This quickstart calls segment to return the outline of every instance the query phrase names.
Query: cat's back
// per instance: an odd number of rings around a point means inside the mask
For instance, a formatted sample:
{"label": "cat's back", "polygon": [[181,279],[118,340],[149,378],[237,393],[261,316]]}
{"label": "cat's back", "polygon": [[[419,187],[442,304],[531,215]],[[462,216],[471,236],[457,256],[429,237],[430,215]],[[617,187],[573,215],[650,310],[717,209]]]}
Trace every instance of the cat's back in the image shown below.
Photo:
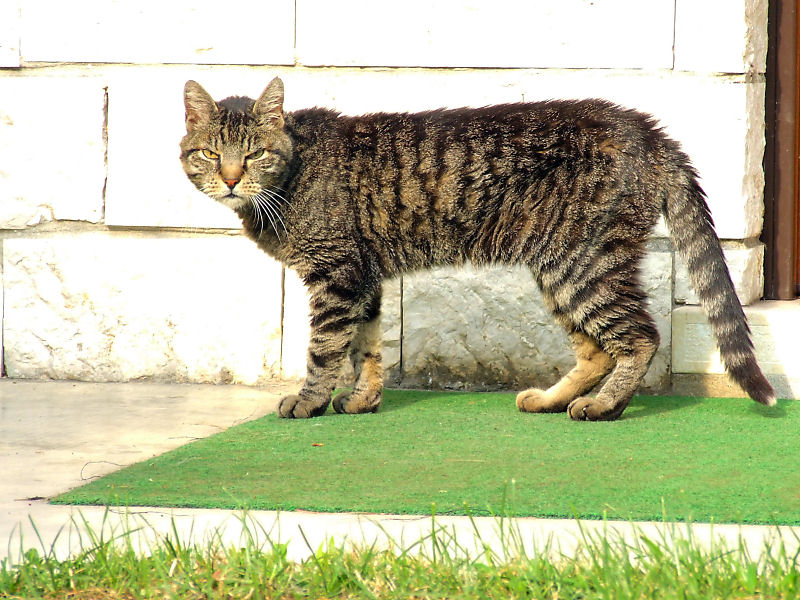
{"label": "cat's back", "polygon": [[486,169],[499,177],[511,176],[511,170],[535,177],[560,166],[566,168],[589,162],[610,167],[626,163],[632,168],[643,163],[682,161],[677,144],[667,138],[650,115],[618,106],[606,100],[586,99],[503,104],[476,108],[439,109],[412,113],[393,113],[379,112],[356,116],[345,116],[326,109],[311,109],[294,113],[298,129],[316,150],[312,160],[315,165],[328,164],[332,170],[327,176],[342,175],[374,181],[403,174],[426,178],[431,188],[430,177],[468,181],[471,171],[477,176]]}
{"label": "cat's back", "polygon": [[478,262],[518,259],[522,250],[520,231],[543,231],[557,219],[563,232],[576,234],[579,221],[584,229],[620,211],[619,203],[641,216],[643,230],[650,227],[659,210],[656,202],[646,201],[642,188],[654,186],[647,182],[647,168],[665,160],[666,138],[649,115],[621,108],[605,100],[559,100],[404,113],[376,113],[347,117],[318,108],[297,114],[294,118],[309,140],[307,158],[311,184],[326,187],[327,196],[341,194],[343,209],[354,215],[360,235],[381,252],[385,272],[472,260]]}
{"label": "cat's back", "polygon": [[445,108],[410,113],[377,112],[354,116],[345,115],[323,108],[307,109],[293,113],[294,120],[315,137],[326,137],[338,140],[345,147],[355,149],[368,146],[378,150],[380,141],[390,141],[419,145],[427,139],[480,142],[489,137],[526,134],[530,142],[546,143],[548,139],[556,138],[577,140],[581,133],[589,138],[597,134],[609,134],[634,136],[652,134],[654,138],[662,137],[654,119],[648,114],[621,107],[609,101],[600,99],[553,100],[492,105],[481,107]]}

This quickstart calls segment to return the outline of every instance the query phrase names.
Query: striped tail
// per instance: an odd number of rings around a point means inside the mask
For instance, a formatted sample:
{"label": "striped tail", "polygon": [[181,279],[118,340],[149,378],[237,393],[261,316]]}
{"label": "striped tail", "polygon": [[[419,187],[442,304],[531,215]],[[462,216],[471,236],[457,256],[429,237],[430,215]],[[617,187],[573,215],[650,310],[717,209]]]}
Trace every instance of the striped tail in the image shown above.
{"label": "striped tail", "polygon": [[776,404],[774,390],[763,374],[757,362],[745,315],[735,291],[703,192],[698,183],[694,171],[687,167],[681,172],[682,183],[670,189],[663,207],[666,220],[675,246],[687,266],[691,284],[699,297],[703,308],[706,313],[719,348],[722,361],[733,380],[742,387],[753,400],[769,406]]}

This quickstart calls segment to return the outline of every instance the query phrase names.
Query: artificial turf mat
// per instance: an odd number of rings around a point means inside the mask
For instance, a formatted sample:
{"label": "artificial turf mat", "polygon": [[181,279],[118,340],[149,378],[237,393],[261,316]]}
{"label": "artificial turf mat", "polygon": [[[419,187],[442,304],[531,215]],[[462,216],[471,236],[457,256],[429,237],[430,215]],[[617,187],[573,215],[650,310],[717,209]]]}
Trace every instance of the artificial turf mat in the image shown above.
{"label": "artificial turf mat", "polygon": [[522,414],[515,409],[514,394],[386,391],[380,413],[354,416],[337,415],[331,411],[313,420],[283,420],[272,414],[126,468],[53,499],[55,503],[182,507],[209,507],[416,514],[511,514],[522,516],[680,520],[749,523],[800,524],[800,403],[781,400],[776,408],[765,408],[749,400],[664,397],[635,397],[620,421],[599,423],[571,422],[565,414]]}

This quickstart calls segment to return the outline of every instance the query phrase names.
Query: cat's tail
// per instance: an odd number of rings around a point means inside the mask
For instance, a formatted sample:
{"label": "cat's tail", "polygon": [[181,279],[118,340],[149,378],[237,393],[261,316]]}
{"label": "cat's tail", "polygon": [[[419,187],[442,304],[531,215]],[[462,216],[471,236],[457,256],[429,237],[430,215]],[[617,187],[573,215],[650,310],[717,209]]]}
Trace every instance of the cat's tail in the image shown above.
{"label": "cat's tail", "polygon": [[672,185],[664,202],[663,211],[675,246],[687,266],[691,284],[699,297],[718,345],[722,361],[733,380],[742,387],[753,400],[769,406],[776,404],[774,390],[763,374],[757,362],[745,315],[735,291],[714,226],[705,195],[698,182],[696,173],[685,164],[677,176],[679,183]]}

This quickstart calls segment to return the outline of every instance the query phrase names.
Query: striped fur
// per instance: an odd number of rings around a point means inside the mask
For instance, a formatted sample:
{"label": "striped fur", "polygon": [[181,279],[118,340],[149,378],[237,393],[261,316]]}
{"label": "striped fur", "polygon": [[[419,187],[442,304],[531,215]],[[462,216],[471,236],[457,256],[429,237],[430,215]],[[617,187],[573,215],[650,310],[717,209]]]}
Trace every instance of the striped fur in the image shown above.
{"label": "striped fur", "polygon": [[[247,233],[262,249],[298,272],[310,291],[311,321],[307,380],[298,395],[285,398],[278,409],[283,417],[311,417],[326,411],[342,362],[349,356],[357,370],[354,391],[333,401],[337,412],[357,413],[377,410],[381,399],[379,315],[382,279],[440,265],[524,264],[530,268],[549,308],[574,341],[578,364],[563,380],[548,390],[528,389],[516,398],[520,411],[567,411],[573,419],[615,419],[621,414],[645,374],[660,340],[638,277],[646,238],[663,211],[711,322],[729,373],[756,401],[773,405],[775,396],[756,363],[743,311],[735,295],[702,191],[685,154],[656,127],[652,117],[599,100],[555,101],[405,114],[373,114],[349,118],[320,108],[283,113],[283,84],[275,78],[257,101],[233,97],[217,103],[194,81],[186,85],[187,134],[181,144],[183,165],[189,179],[201,190],[237,212]],[[605,377],[609,376],[595,397],[584,396]]]}

